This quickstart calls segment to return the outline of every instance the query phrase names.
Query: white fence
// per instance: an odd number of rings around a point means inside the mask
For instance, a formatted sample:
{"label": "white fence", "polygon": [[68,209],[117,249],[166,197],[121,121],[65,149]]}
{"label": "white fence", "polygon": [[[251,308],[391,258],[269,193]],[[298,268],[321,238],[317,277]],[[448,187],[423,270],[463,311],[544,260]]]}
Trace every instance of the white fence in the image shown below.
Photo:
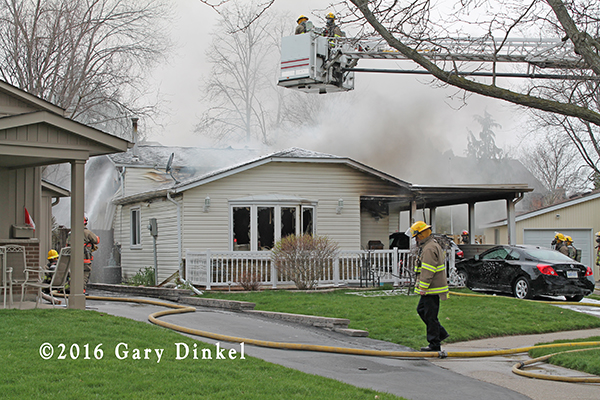
{"label": "white fence", "polygon": [[[238,285],[240,281],[252,275],[263,285],[269,285],[275,288],[279,285],[285,285],[294,284],[285,276],[279,276],[277,271],[271,260],[271,251],[252,252],[246,251],[215,251],[197,252],[187,250],[186,255],[186,278],[195,285],[204,286],[209,289],[213,286],[223,286]],[[375,250],[341,251],[338,256],[323,272],[323,278],[319,281],[320,285],[331,285],[340,286],[348,284],[373,284],[381,282],[391,283],[397,286],[414,284],[414,255],[408,250],[391,249],[393,250]]]}

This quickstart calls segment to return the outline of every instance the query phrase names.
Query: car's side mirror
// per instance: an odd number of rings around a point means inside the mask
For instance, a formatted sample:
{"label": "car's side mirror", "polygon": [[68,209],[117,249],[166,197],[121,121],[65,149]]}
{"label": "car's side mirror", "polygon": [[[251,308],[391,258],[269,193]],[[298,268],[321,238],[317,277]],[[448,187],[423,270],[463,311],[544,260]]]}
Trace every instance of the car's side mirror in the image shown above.
{"label": "car's side mirror", "polygon": [[479,258],[479,254],[475,254],[477,255],[474,255],[474,259],[475,261],[479,261],[480,257]]}

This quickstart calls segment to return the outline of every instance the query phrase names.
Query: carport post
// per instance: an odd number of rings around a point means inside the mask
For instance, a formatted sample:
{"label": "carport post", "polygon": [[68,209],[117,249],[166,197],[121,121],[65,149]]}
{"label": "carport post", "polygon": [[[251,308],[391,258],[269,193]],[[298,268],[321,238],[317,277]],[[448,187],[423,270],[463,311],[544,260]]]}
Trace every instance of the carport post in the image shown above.
{"label": "carport post", "polygon": [[84,246],[84,208],[85,160],[76,160],[71,162],[71,236],[70,240],[71,252],[70,279],[70,291],[68,304],[69,308],[78,309],[85,309],[86,301],[83,291],[83,267],[84,256],[83,252]]}
{"label": "carport post", "polygon": [[436,215],[436,209],[437,208],[433,207],[429,209],[430,219],[430,224],[432,228],[432,232],[437,232]]}
{"label": "carport post", "polygon": [[511,199],[506,199],[507,207],[507,221],[508,243],[510,245],[514,245],[516,241],[516,234],[515,211],[515,202]]}
{"label": "carport post", "polygon": [[468,224],[469,240],[469,244],[474,244],[475,242],[474,238],[475,224],[475,203],[469,203],[468,206]]}

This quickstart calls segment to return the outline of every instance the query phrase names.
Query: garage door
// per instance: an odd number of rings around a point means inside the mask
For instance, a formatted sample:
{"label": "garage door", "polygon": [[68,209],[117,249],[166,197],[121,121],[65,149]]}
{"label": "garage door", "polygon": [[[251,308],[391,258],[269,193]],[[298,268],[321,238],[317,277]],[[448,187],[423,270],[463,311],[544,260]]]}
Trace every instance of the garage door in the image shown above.
{"label": "garage door", "polygon": [[[593,234],[592,229],[561,229],[560,232],[567,236],[571,236],[573,240],[573,245],[578,249],[582,249],[582,256],[581,261],[584,265],[591,266],[592,254],[593,254],[592,237]],[[539,246],[550,247],[556,231],[552,229],[524,229],[524,244],[537,245]]]}

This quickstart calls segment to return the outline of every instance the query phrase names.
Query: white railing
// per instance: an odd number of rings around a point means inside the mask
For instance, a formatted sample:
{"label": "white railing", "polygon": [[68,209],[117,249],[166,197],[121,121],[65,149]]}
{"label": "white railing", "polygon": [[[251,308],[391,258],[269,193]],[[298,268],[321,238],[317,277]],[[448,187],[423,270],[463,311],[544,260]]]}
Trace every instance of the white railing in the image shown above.
{"label": "white railing", "polygon": [[[271,251],[252,252],[248,251],[211,251],[199,252],[187,250],[186,255],[186,277],[195,285],[205,286],[208,290],[213,286],[225,286],[238,285],[242,280],[251,277],[262,285],[269,285],[275,288],[279,285],[288,285],[294,283],[286,276],[279,276],[277,270],[271,261]],[[337,286],[348,284],[373,284],[381,282],[392,283],[396,286],[414,285],[414,257],[410,251],[393,249],[391,250],[372,250],[340,251],[339,255],[324,269],[322,276],[318,283],[321,285],[330,284]]]}

